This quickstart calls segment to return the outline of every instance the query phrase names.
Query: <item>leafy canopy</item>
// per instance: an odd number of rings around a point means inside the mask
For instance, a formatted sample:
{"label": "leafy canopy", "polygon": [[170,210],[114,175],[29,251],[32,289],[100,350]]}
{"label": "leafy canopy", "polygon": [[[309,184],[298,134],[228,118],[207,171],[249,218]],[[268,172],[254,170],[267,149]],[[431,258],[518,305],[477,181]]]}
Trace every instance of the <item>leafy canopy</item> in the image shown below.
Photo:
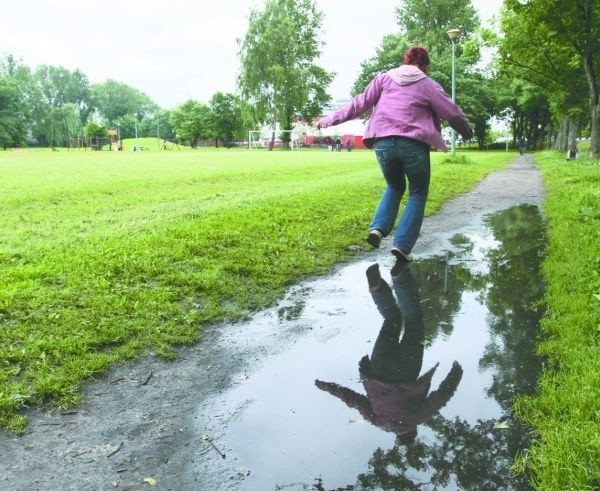
{"label": "leafy canopy", "polygon": [[240,41],[241,72],[238,78],[238,87],[255,123],[279,124],[282,130],[290,130],[293,122],[297,117],[309,121],[320,115],[322,107],[331,99],[325,90],[334,76],[315,63],[320,54],[321,42],[319,37],[322,19],[322,13],[317,9],[314,0],[267,0],[263,11],[252,10],[249,17],[248,29],[244,39]]}
{"label": "leafy canopy", "polygon": [[500,43],[501,67],[509,74],[523,78],[537,87],[549,100],[556,119],[565,115],[591,122],[591,136],[590,155],[600,157],[600,2],[596,0],[505,0],[502,16],[502,26],[505,34]]}
{"label": "leafy canopy", "polygon": [[215,138],[217,135],[217,130],[215,116],[213,112],[209,106],[194,100],[189,100],[175,109],[171,113],[171,121],[178,137],[181,139],[189,141],[192,147],[196,148],[198,141]]}

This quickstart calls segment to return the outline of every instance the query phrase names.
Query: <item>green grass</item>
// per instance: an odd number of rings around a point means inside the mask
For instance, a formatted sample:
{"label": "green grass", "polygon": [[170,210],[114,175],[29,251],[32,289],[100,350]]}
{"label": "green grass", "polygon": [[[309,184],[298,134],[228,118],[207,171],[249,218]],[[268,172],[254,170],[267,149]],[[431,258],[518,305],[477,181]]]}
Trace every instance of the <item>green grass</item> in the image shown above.
{"label": "green grass", "polygon": [[[176,346],[199,340],[204,325],[230,319],[241,319],[281,298],[286,286],[308,275],[324,274],[336,263],[351,258],[350,244],[362,244],[376,203],[384,186],[373,154],[369,151],[352,152],[224,150],[124,152],[58,151],[0,152],[0,207],[0,426],[17,433],[25,429],[24,407],[49,402],[61,408],[78,403],[82,383],[115,364],[149,352],[167,358],[176,357]],[[435,211],[449,198],[472,187],[482,176],[514,159],[515,154],[470,152],[468,161],[434,153],[432,189],[427,214]]]}
{"label": "green grass", "polygon": [[536,429],[537,440],[530,453],[519,462],[520,467],[528,467],[533,472],[536,488],[543,490],[598,490],[600,486],[600,161],[583,158],[567,163],[563,154],[545,152],[535,156],[543,172],[547,195],[543,210],[549,224],[548,257],[544,265],[544,274],[548,284],[546,297],[547,313],[542,324],[544,338],[538,348],[548,359],[547,366],[540,381],[539,396],[519,399],[516,406],[518,416]]}

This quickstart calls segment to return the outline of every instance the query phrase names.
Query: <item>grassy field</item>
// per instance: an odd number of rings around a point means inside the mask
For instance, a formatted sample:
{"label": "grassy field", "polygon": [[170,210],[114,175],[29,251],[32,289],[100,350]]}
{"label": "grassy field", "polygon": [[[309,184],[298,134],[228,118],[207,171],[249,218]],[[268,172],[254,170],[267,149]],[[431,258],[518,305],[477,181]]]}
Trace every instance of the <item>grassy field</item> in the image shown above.
{"label": "grassy field", "polygon": [[[48,402],[63,408],[78,403],[82,383],[112,365],[150,352],[167,358],[176,356],[176,345],[198,341],[206,324],[243,317],[280,299],[286,286],[308,275],[323,274],[335,264],[352,256],[350,244],[363,244],[372,213],[384,185],[372,151],[328,152],[324,150],[274,151],[210,149],[195,151],[99,152],[37,150],[0,153],[0,207],[0,426],[17,433],[26,427],[23,407]],[[466,190],[490,171],[504,167],[516,154],[469,152],[467,162],[463,155],[453,162],[445,154],[433,153],[433,183],[427,214],[433,213],[444,201]]]}
{"label": "grassy field", "polygon": [[[0,426],[17,433],[26,428],[22,408],[46,402],[63,407],[78,403],[82,383],[112,365],[148,352],[174,358],[177,345],[198,341],[206,324],[243,317],[278,300],[286,286],[308,275],[320,274],[352,256],[349,245],[361,244],[383,183],[371,151],[332,153],[321,150],[292,152],[209,149],[196,151],[104,152],[64,151],[33,150],[0,153],[0,205]],[[563,155],[545,151],[534,156],[543,171],[548,194],[543,210],[549,226],[548,258],[543,266],[547,284],[547,310],[539,347],[548,360],[538,395],[517,400],[516,413],[537,432],[534,447],[519,459],[515,469],[530,468],[537,490],[600,489],[600,257],[600,162],[582,159],[566,164]],[[516,154],[467,152],[454,161],[434,152],[432,189],[426,214],[434,213],[446,200],[469,188],[491,170],[504,167]]]}
{"label": "grassy field", "polygon": [[542,323],[543,337],[538,349],[549,359],[539,385],[539,396],[517,400],[517,415],[536,430],[536,445],[518,462],[520,467],[528,466],[533,472],[536,488],[544,491],[581,490],[600,490],[600,161],[583,158],[567,163],[563,154],[545,152],[536,154],[535,159],[543,172],[547,195],[543,210],[549,225],[548,257],[544,264],[544,275],[548,285],[546,295],[547,313]]}

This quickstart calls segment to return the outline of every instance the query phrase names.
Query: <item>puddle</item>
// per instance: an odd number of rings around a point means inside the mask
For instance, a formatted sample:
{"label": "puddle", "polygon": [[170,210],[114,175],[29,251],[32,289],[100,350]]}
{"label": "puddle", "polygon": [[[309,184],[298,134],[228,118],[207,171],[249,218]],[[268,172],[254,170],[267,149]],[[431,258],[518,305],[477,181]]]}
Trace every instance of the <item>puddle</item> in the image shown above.
{"label": "puddle", "polygon": [[[451,248],[416,261],[398,277],[391,279],[389,259],[381,254],[342,268],[333,276],[300,285],[275,309],[252,320],[252,336],[289,340],[278,354],[266,357],[256,372],[240,374],[236,386],[197,409],[196,424],[197,433],[209,435],[213,443],[205,446],[186,477],[203,489],[296,490],[423,489],[530,489],[526,476],[513,476],[510,467],[517,453],[527,451],[529,433],[513,419],[511,408],[515,395],[533,392],[542,362],[534,354],[544,286],[539,271],[546,230],[537,206],[523,205],[484,217],[484,227],[463,230],[451,239]],[[366,271],[378,260],[382,279],[377,288],[369,288]]]}

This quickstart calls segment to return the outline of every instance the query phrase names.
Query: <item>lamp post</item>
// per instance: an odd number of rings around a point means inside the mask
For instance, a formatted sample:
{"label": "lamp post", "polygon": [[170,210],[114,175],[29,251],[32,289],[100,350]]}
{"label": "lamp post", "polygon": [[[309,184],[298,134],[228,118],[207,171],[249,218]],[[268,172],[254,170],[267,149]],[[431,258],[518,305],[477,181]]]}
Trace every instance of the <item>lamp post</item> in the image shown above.
{"label": "lamp post", "polygon": [[[455,78],[455,40],[459,37],[460,33],[460,29],[450,29],[447,33],[452,43],[452,101],[455,102],[456,83]],[[456,154],[456,131],[452,128],[452,156],[454,157]]]}

